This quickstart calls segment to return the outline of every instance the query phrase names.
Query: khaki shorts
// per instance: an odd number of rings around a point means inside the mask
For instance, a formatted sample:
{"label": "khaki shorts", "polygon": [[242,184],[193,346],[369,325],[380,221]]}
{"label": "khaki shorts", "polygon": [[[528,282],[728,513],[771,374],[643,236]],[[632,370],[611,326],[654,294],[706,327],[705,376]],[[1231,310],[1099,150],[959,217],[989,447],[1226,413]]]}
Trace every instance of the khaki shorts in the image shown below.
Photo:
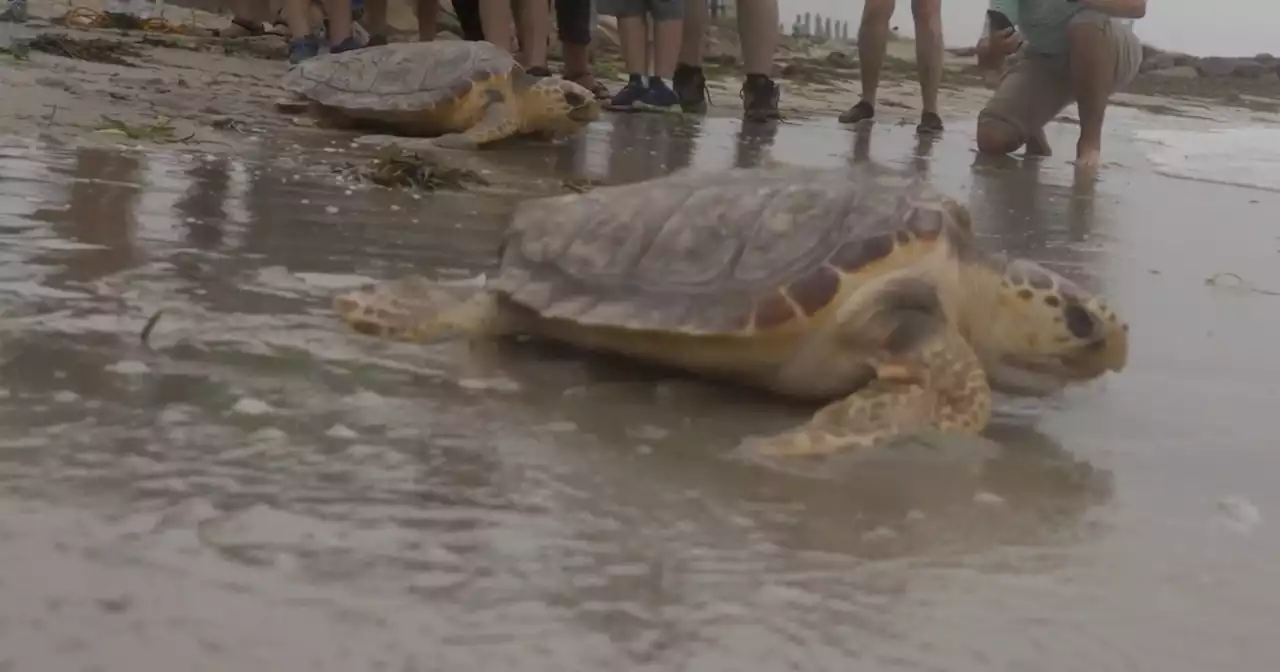
{"label": "khaki shorts", "polygon": [[[999,120],[1018,127],[1023,138],[1055,118],[1074,98],[1067,55],[1051,56],[1027,52],[1022,60],[1005,74],[995,92],[979,116],[979,123],[985,120]],[[1143,58],[1141,43],[1130,27],[1095,10],[1082,10],[1071,20],[1071,24],[1084,23],[1097,24],[1114,49],[1114,91],[1126,86],[1138,72]]]}

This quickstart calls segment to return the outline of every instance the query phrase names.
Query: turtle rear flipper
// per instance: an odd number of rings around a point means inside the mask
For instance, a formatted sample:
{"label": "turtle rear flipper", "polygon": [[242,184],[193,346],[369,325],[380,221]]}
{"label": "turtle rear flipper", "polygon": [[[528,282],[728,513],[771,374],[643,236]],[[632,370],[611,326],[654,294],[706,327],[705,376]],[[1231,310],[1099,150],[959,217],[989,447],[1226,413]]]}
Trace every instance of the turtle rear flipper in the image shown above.
{"label": "turtle rear flipper", "polygon": [[505,315],[495,296],[488,291],[471,286],[447,285],[429,280],[421,276],[410,276],[341,294],[334,301],[335,311],[358,332],[397,340],[422,343],[438,342],[457,338],[481,339],[500,335],[508,331]]}

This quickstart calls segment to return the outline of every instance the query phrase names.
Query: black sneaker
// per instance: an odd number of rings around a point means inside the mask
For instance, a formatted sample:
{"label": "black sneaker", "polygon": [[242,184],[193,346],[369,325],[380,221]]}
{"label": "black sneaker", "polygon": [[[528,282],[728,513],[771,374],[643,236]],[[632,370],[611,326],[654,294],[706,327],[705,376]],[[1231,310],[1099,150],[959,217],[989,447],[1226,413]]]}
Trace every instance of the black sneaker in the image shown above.
{"label": "black sneaker", "polygon": [[642,77],[638,75],[633,75],[627,85],[616,93],[611,99],[606,107],[611,110],[622,111],[629,111],[633,109],[635,104],[641,100],[649,89],[644,85]]}
{"label": "black sneaker", "polygon": [[329,47],[329,54],[338,54],[363,48],[364,46],[356,37],[348,37],[337,44]]}
{"label": "black sneaker", "polygon": [[681,101],[677,94],[660,77],[651,77],[649,86],[639,100],[635,101],[634,105],[641,108],[657,111],[667,111],[679,109]]}
{"label": "black sneaker", "polygon": [[678,64],[672,79],[672,85],[684,112],[694,114],[705,114],[707,110],[709,93],[707,83],[702,68],[683,64]]}
{"label": "black sneaker", "polygon": [[865,100],[861,100],[839,115],[838,119],[839,123],[855,124],[867,121],[873,120],[875,116],[875,112],[873,104]]}
{"label": "black sneaker", "polygon": [[374,34],[369,36],[369,38],[365,45],[367,47],[386,46],[389,42],[387,36],[380,34]]}
{"label": "black sneaker", "polygon": [[781,119],[779,108],[780,92],[780,87],[766,76],[762,75],[749,75],[744,83],[740,94],[743,100],[744,120],[751,121],[764,121]]}

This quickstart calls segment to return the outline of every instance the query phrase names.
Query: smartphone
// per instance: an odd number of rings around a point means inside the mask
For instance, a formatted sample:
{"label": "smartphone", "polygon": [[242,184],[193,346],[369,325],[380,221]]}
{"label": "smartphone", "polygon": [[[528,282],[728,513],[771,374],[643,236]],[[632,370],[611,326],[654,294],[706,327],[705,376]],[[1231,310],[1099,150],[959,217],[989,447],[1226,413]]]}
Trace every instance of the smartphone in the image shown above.
{"label": "smartphone", "polygon": [[992,32],[999,32],[1013,27],[1013,22],[1004,13],[994,10],[987,10],[988,21]]}

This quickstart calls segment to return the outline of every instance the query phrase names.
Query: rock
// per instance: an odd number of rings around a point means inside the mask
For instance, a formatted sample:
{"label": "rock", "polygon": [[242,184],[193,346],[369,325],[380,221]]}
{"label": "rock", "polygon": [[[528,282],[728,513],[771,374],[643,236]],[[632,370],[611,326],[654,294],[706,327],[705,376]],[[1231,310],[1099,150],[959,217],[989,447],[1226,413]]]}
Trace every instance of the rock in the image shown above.
{"label": "rock", "polygon": [[1150,72],[1151,76],[1174,78],[1193,79],[1200,76],[1197,70],[1190,66],[1171,66],[1173,67],[1164,68]]}
{"label": "rock", "polygon": [[1178,67],[1174,55],[1158,51],[1149,55],[1145,55],[1140,67],[1140,72],[1147,72],[1156,71]]}
{"label": "rock", "polygon": [[826,58],[828,64],[834,67],[844,69],[851,69],[857,67],[857,60],[845,53],[837,51],[831,51]]}
{"label": "rock", "polygon": [[1239,59],[1224,57],[1207,57],[1199,59],[1194,65],[1201,77],[1224,77],[1231,76],[1235,71],[1239,63]]}
{"label": "rock", "polygon": [[1271,72],[1272,68],[1265,64],[1252,60],[1238,62],[1232,76],[1237,77],[1251,79],[1257,79]]}

